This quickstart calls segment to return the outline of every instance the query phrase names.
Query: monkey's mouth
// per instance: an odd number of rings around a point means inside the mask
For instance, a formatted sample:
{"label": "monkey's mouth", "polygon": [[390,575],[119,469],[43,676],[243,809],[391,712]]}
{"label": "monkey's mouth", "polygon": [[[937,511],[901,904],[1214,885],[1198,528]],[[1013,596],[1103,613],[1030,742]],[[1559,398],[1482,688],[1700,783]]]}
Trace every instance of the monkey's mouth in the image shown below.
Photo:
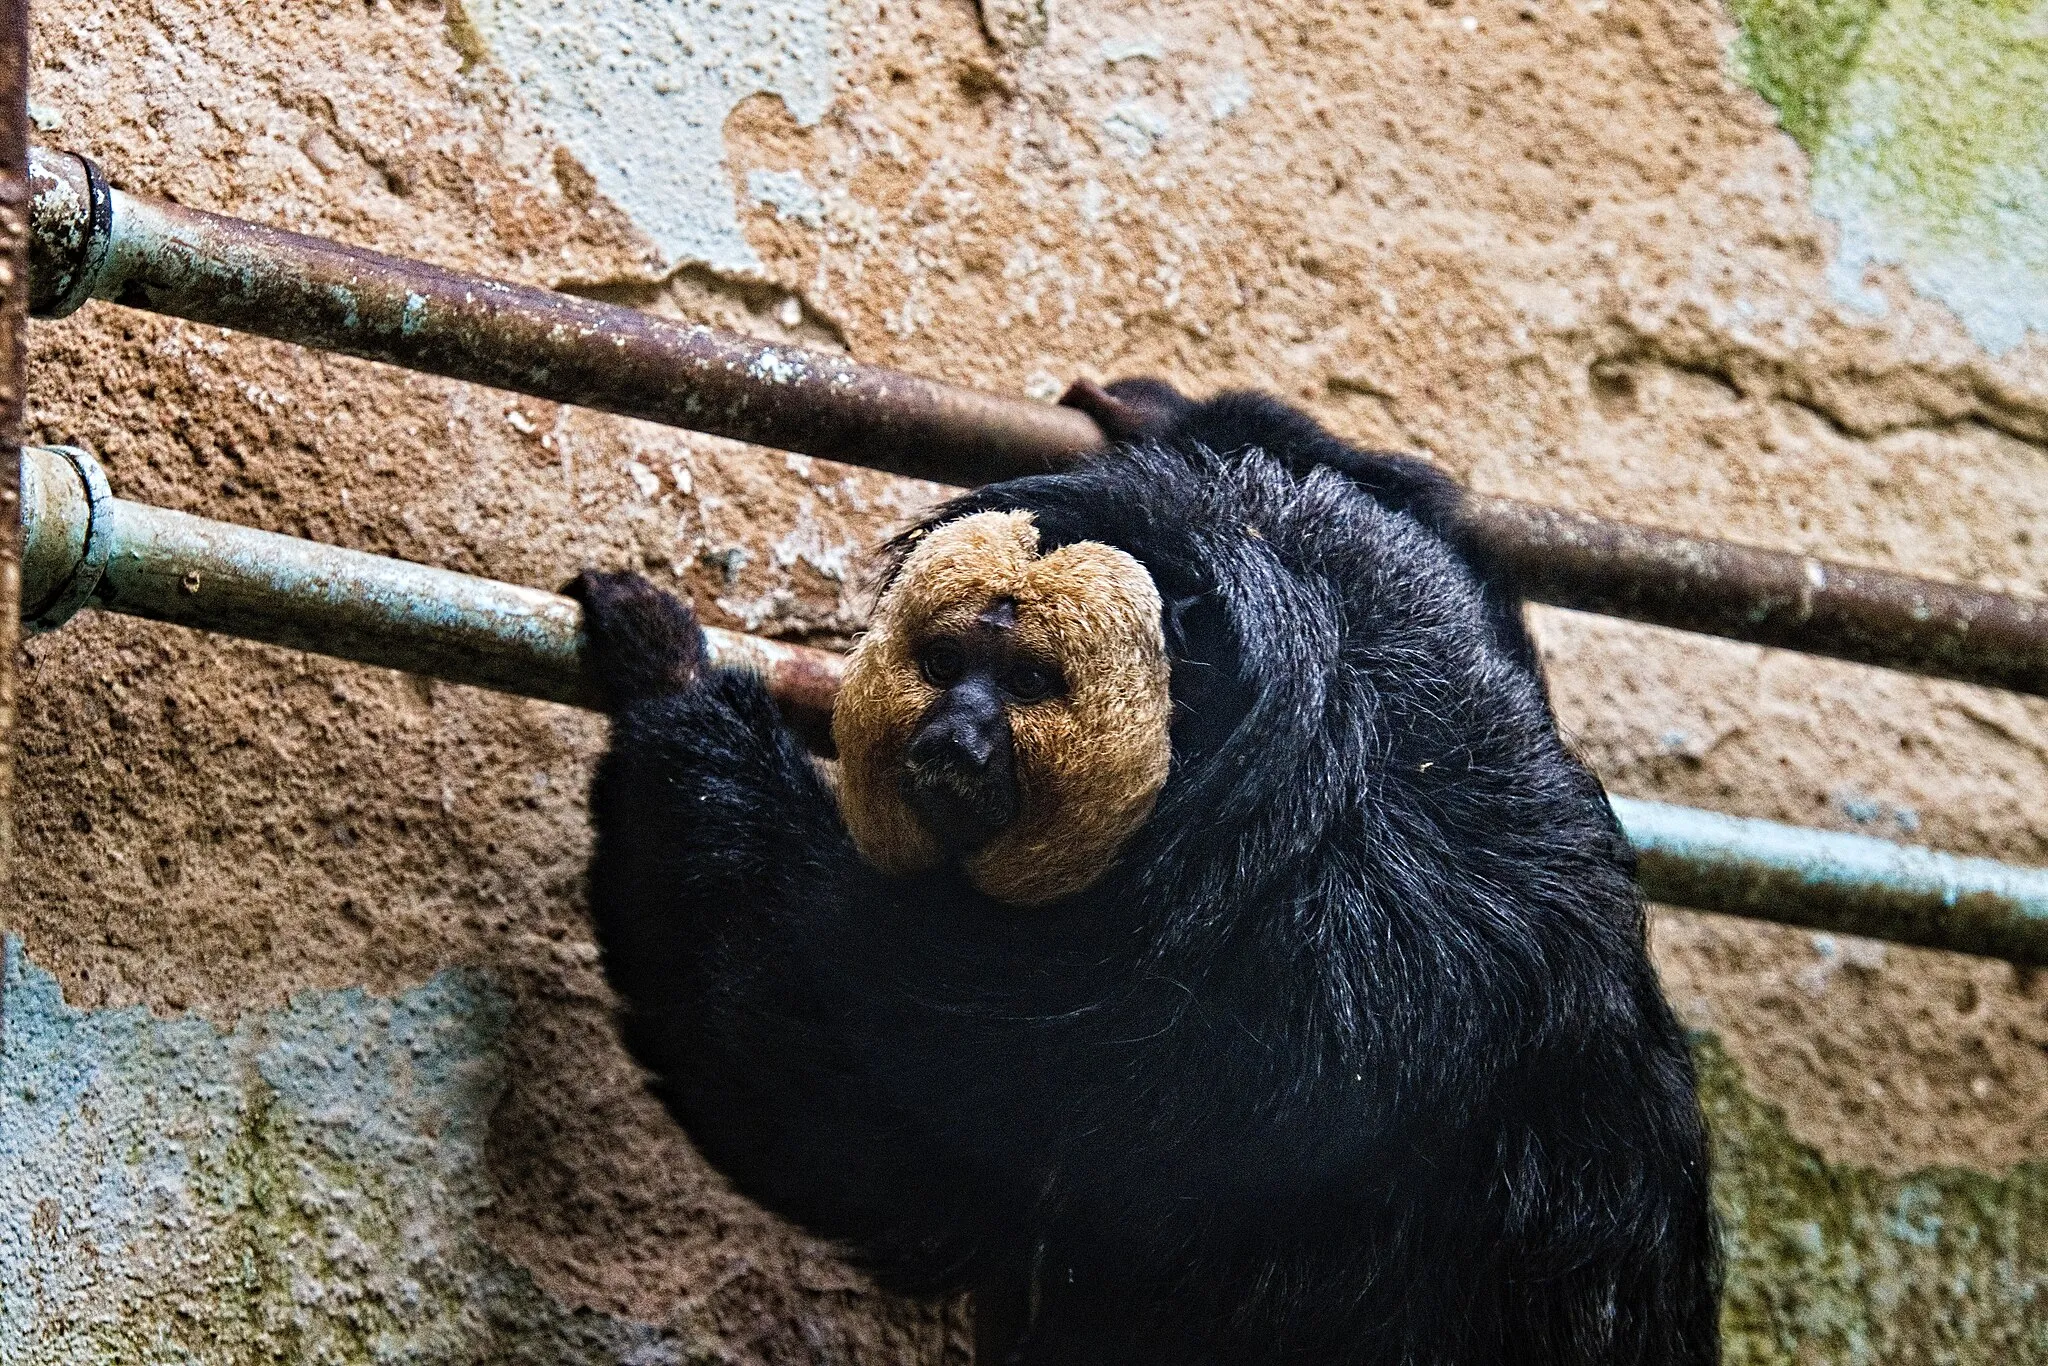
{"label": "monkey's mouth", "polygon": [[905,804],[949,858],[972,854],[990,842],[1016,819],[1019,804],[1015,786],[1006,764],[974,771],[957,764],[939,760],[906,764],[900,787]]}

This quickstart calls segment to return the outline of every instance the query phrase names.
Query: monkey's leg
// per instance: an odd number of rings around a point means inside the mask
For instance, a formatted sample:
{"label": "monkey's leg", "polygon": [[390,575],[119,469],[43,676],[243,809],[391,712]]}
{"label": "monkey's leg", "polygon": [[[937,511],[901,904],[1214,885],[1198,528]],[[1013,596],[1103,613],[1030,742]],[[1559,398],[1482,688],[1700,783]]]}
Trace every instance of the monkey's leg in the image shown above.
{"label": "monkey's leg", "polygon": [[1224,456],[1256,450],[1276,459],[1300,477],[1324,466],[1344,475],[1390,510],[1407,513],[1445,538],[1455,540],[1461,530],[1457,515],[1464,489],[1426,463],[1410,457],[1356,447],[1331,434],[1307,414],[1267,395],[1248,391],[1228,392],[1205,401],[1192,401],[1161,380],[1133,377],[1103,387],[1084,379],[1072,384],[1059,402],[1091,415],[1111,441],[1132,442],[1151,440],[1172,447],[1199,446]]}
{"label": "monkey's leg", "polygon": [[703,671],[708,654],[703,633],[692,605],[663,591],[637,574],[583,571],[562,590],[583,605],[591,671],[604,691],[608,711],[615,713],[634,701],[686,690]]}

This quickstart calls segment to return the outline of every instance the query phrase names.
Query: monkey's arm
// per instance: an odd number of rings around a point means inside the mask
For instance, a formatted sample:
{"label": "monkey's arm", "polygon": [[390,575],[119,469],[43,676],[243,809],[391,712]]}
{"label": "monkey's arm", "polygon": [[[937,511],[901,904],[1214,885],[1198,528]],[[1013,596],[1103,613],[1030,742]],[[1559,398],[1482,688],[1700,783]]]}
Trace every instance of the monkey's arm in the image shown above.
{"label": "monkey's arm", "polygon": [[962,1256],[942,1239],[959,1224],[927,1175],[908,1168],[929,1145],[919,1131],[925,1120],[882,1085],[894,1028],[863,912],[881,880],[856,857],[824,780],[757,677],[702,667],[701,637],[690,609],[635,577],[586,575],[576,584],[596,669],[613,693],[613,735],[591,795],[596,844],[590,875],[591,908],[608,975],[623,1002],[622,1033],[631,1053],[655,1075],[654,1088],[708,1159],[749,1196],[821,1234],[847,1241],[900,1281],[930,1280]]}

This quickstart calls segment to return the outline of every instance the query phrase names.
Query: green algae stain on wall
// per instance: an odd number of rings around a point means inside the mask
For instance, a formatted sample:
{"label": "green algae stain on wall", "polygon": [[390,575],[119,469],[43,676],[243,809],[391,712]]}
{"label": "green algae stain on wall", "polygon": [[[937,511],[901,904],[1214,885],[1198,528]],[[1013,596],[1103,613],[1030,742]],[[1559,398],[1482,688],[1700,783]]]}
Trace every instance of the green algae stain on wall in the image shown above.
{"label": "green algae stain on wall", "polygon": [[[0,1366],[36,1366],[434,1363],[438,1366],[683,1366],[723,1358],[678,1333],[559,1305],[481,1237],[476,1217],[490,1196],[482,1159],[490,1114],[501,1092],[505,1005],[480,975],[450,972],[388,1001],[359,990],[305,993],[281,1011],[247,1017],[227,1034],[196,1018],[158,1020],[139,1008],[89,1012],[65,1005],[56,982],[9,940],[0,963]],[[1727,1366],[1993,1366],[2048,1361],[2048,1164],[2024,1165],[2001,1175],[1938,1168],[1897,1178],[1825,1161],[1790,1134],[1780,1113],[1755,1098],[1710,1035],[1696,1044],[1729,1255]]]}
{"label": "green algae stain on wall", "polygon": [[1717,1194],[1728,1257],[1728,1289],[1723,1311],[1726,1366],[2004,1366],[2048,1362],[2048,1164],[2027,1163],[2001,1174],[1937,1167],[1894,1177],[1846,1164],[1831,1164],[1788,1132],[1782,1113],[1751,1095],[1720,1043],[1707,1035],[1696,1042],[1703,1102],[1713,1134]]}
{"label": "green algae stain on wall", "polygon": [[0,1366],[100,1366],[107,1362],[335,1366],[382,1363],[680,1366],[712,1357],[675,1333],[557,1304],[480,1236],[476,1217],[491,1195],[482,1157],[490,1114],[501,1092],[504,1004],[479,975],[450,972],[389,1001],[358,990],[306,993],[282,1011],[247,1017],[229,1034],[198,1018],[159,1020],[140,1008],[89,1012],[66,1006],[55,981],[7,940],[0,972]]}
{"label": "green algae stain on wall", "polygon": [[1995,353],[2010,351],[2031,332],[2048,341],[2048,95],[2048,0],[1730,0],[1742,28],[1732,56],[1743,78],[1777,108],[1782,126],[1811,157],[1814,208],[1839,225],[1841,237],[1829,284],[1841,301],[1873,313],[1884,310],[1884,299],[1864,282],[1870,267],[1898,265],[1916,291],[1941,301],[1957,314],[1978,344]]}
{"label": "green algae stain on wall", "polygon": [[1884,8],[1883,0],[1736,0],[1735,10],[1743,25],[1735,54],[1748,83],[1778,109],[1782,126],[1810,154],[1821,143],[1835,99],[1854,71],[1873,23]]}

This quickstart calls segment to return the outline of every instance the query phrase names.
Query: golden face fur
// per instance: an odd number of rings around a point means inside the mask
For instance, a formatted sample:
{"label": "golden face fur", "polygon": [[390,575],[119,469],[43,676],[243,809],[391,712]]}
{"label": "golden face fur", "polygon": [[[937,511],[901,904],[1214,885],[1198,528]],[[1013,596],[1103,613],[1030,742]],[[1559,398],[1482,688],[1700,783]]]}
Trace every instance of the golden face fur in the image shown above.
{"label": "golden face fur", "polygon": [[1038,529],[1028,512],[988,512],[941,525],[916,546],[880,603],[869,631],[855,650],[834,713],[843,815],[862,855],[883,871],[902,874],[934,867],[944,855],[900,795],[905,749],[940,691],[925,680],[916,661],[920,648],[935,637],[965,632],[999,600],[1013,601],[1018,648],[1059,665],[1067,687],[1042,701],[1007,705],[1019,807],[1014,820],[963,862],[971,882],[990,897],[1017,904],[1043,904],[1076,893],[1094,881],[1149,814],[1168,771],[1169,674],[1158,593],[1147,571],[1127,553],[1104,544],[1080,541],[1040,557]]}

